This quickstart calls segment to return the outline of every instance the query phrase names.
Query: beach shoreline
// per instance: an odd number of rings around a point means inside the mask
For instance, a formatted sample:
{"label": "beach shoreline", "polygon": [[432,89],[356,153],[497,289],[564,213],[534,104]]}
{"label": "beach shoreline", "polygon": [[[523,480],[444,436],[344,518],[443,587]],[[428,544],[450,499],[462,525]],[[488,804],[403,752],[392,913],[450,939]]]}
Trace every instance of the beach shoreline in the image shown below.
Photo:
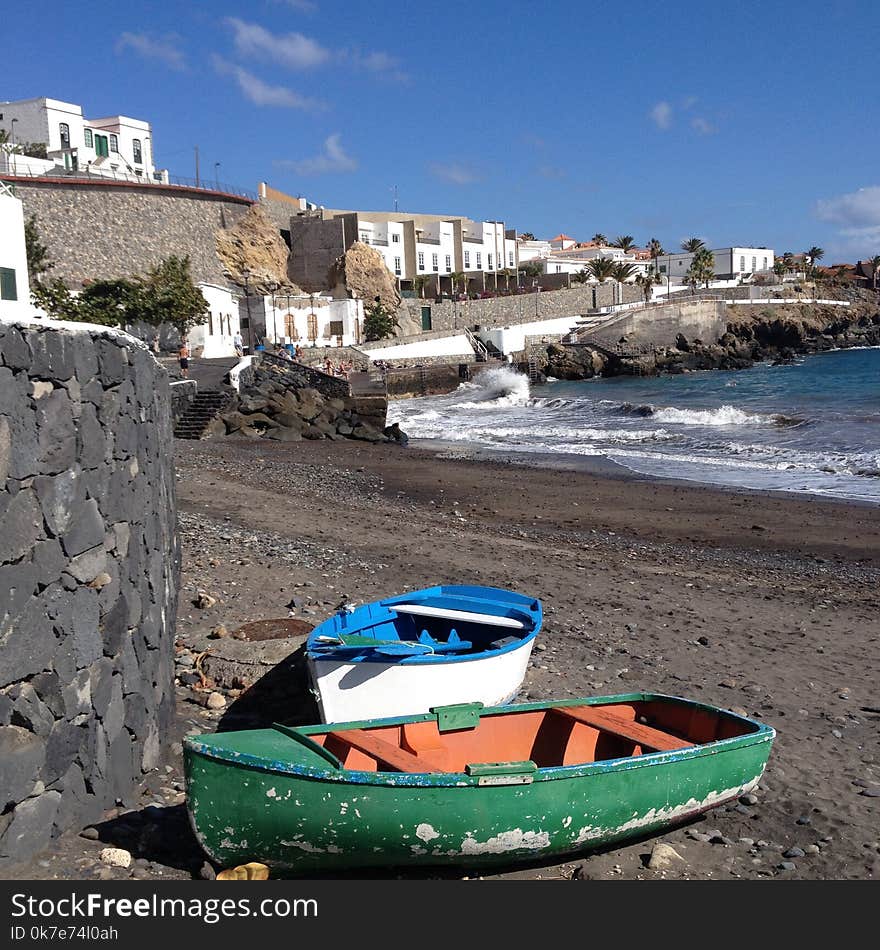
{"label": "beach shoreline", "polygon": [[[294,617],[316,625],[345,601],[359,603],[439,583],[497,585],[541,598],[545,620],[520,695],[523,701],[650,691],[695,699],[760,719],[778,730],[767,771],[753,794],[661,835],[555,864],[515,866],[481,876],[503,879],[870,879],[880,876],[880,759],[876,620],[880,606],[880,511],[877,507],[809,497],[681,484],[614,471],[599,473],[513,464],[508,460],[444,458],[436,447],[326,440],[288,444],[243,438],[175,443],[179,521],[183,555],[177,634],[179,659],[211,648],[210,632],[221,625],[232,633],[248,621]],[[179,677],[190,668],[179,664],[176,728],[158,779],[146,784],[140,803],[121,808],[115,822],[133,821],[152,804],[157,847],[137,852],[141,878],[197,878],[205,860],[189,833],[183,809],[180,737],[213,730],[239,706],[238,691],[226,692],[227,709],[214,710]],[[12,876],[56,876],[59,866],[76,867],[71,877],[125,878],[131,872],[101,867],[94,854],[109,841],[85,841],[70,832],[57,841],[46,871],[36,859]],[[681,857],[661,872],[647,869],[647,858],[657,842],[669,843]],[[386,877],[425,877],[426,873],[389,868]],[[476,876],[465,868],[441,876]]]}

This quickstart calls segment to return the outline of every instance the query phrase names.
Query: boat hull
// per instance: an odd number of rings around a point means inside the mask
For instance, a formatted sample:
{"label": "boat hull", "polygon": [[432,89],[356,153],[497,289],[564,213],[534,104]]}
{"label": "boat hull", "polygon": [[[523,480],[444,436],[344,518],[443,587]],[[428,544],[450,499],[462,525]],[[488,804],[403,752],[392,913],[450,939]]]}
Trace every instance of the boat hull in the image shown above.
{"label": "boat hull", "polygon": [[326,722],[338,722],[424,713],[436,706],[477,701],[488,707],[504,704],[513,699],[522,684],[534,642],[533,637],[522,642],[516,649],[482,657],[449,659],[436,663],[410,664],[371,662],[355,663],[309,658],[310,675],[316,687],[322,720]]}
{"label": "boat hull", "polygon": [[538,770],[531,776],[483,778],[463,773],[426,774],[361,772],[297,766],[281,761],[259,765],[251,755],[218,758],[196,738],[186,742],[188,805],[193,828],[205,852],[221,866],[257,859],[283,874],[329,873],[355,868],[425,866],[493,867],[567,857],[665,829],[697,813],[732,800],[753,788],[763,774],[775,732],[765,725],[750,734],[673,751]]}

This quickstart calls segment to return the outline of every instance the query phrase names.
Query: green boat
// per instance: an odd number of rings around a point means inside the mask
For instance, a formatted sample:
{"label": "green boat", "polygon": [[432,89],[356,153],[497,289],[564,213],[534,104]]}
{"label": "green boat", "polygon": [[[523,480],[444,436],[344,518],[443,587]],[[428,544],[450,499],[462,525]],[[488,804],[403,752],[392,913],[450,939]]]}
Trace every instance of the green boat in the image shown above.
{"label": "green boat", "polygon": [[185,741],[187,803],[191,822],[201,846],[214,862],[224,866],[259,860],[280,874],[328,873],[359,868],[425,866],[500,867],[572,856],[627,839],[657,833],[700,812],[737,798],[757,785],[768,759],[775,731],[767,725],[712,706],[661,694],[631,694],[485,708],[479,703],[440,707],[421,715],[296,727],[286,726],[188,737]]}

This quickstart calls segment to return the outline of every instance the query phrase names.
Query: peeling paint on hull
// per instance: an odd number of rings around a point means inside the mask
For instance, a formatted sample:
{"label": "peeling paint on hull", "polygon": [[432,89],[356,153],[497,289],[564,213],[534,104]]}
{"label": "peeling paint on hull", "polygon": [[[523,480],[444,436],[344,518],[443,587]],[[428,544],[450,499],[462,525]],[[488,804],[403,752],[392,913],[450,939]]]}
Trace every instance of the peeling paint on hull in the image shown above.
{"label": "peeling paint on hull", "polygon": [[[332,770],[304,757],[298,762],[269,761],[242,754],[213,755],[208,736],[187,741],[186,753],[188,802],[192,823],[205,850],[218,863],[256,859],[283,873],[299,874],[356,868],[449,865],[484,867],[566,857],[637,836],[658,832],[697,813],[732,800],[754,787],[764,770],[775,734],[770,727],[757,723],[753,733],[678,750],[570,766],[538,769],[530,785],[479,786],[475,777],[463,773],[417,774]],[[296,756],[303,748],[292,743],[291,754]]]}

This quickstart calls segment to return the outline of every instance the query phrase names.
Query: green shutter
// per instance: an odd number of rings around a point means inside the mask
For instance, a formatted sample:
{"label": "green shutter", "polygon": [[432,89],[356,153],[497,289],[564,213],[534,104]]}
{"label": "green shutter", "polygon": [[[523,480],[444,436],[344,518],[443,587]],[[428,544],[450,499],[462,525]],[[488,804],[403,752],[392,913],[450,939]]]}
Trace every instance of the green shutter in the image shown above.
{"label": "green shutter", "polygon": [[0,299],[7,300],[18,300],[17,291],[16,273],[14,269],[8,268],[0,268]]}

